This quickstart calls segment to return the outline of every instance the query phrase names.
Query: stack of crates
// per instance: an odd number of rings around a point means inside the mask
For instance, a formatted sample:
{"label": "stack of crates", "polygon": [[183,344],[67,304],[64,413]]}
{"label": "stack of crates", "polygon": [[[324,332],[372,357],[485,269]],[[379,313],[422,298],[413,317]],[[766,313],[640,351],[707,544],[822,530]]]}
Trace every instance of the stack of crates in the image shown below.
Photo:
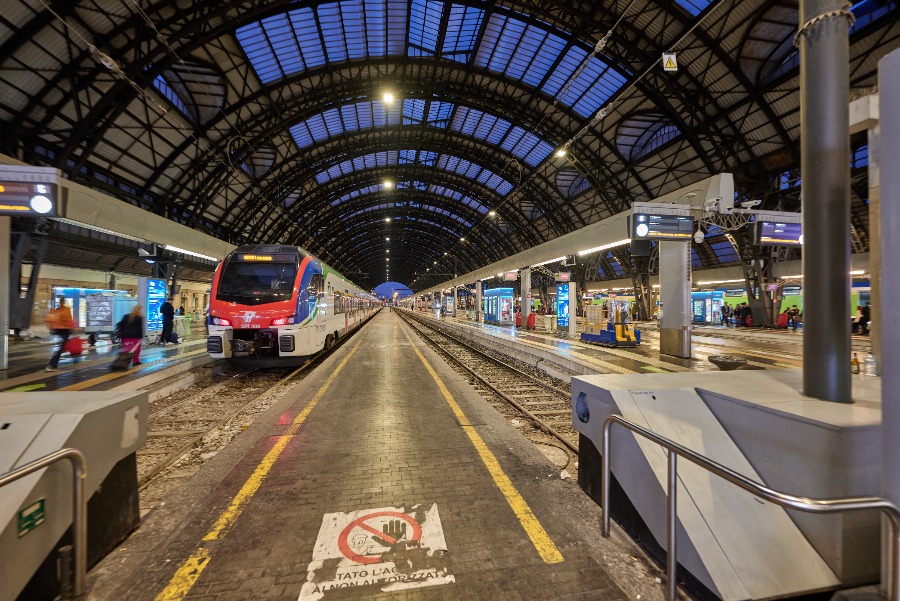
{"label": "stack of crates", "polygon": [[602,305],[584,305],[584,325],[583,332],[587,334],[592,334],[596,335],[607,328],[603,322],[602,315]]}

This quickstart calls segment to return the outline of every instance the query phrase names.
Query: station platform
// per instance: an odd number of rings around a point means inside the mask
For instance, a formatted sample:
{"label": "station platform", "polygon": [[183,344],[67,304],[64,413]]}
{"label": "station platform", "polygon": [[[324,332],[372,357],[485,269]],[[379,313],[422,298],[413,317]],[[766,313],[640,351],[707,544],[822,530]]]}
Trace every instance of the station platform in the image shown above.
{"label": "station platform", "polygon": [[[604,374],[631,374],[718,371],[717,367],[709,361],[709,357],[719,355],[731,355],[747,360],[746,369],[797,368],[802,366],[802,331],[695,325],[692,329],[691,359],[660,354],[657,322],[636,322],[635,327],[641,331],[641,345],[631,348],[610,348],[592,344],[576,339],[541,330],[528,330],[510,325],[505,326],[481,323],[461,316],[439,317],[432,311],[413,311],[414,316],[451,325],[479,339],[506,346],[507,350],[516,347],[520,350],[519,358],[529,357],[564,367],[566,372],[583,375]],[[859,354],[860,362],[872,346],[867,336],[853,336],[852,349]],[[553,375],[566,377],[565,372]]]}
{"label": "station platform", "polygon": [[[126,372],[110,372],[109,366],[121,349],[119,345],[111,343],[109,339],[99,339],[93,347],[85,346],[85,352],[75,357],[65,352],[60,359],[58,372],[44,372],[52,354],[59,346],[59,338],[39,330],[38,336],[30,340],[10,340],[9,349],[8,369],[0,372],[0,391],[15,391],[20,392],[57,390],[72,391],[91,389],[102,390],[170,368],[174,362],[192,361],[195,365],[199,361],[211,361],[206,351],[206,327],[195,330],[178,344],[160,345],[143,344],[140,356],[141,365],[132,368]],[[77,334],[84,339],[88,337],[84,334]]]}
{"label": "station platform", "polygon": [[[89,573],[90,600],[149,599],[284,600],[343,599],[469,599],[514,600],[663,598],[655,573],[635,569],[638,554],[622,534],[600,538],[600,509],[492,408],[468,382],[444,363],[395,312],[381,312],[300,382],[152,512],[130,539]],[[619,559],[630,566],[616,569]]]}

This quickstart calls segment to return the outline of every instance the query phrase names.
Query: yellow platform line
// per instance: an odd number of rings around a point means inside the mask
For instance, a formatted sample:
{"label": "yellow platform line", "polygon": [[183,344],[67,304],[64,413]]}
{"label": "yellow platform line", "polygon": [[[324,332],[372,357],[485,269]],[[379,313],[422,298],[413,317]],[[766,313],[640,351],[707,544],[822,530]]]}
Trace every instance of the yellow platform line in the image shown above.
{"label": "yellow platform line", "polygon": [[[306,406],[294,419],[283,435],[279,436],[275,444],[267,453],[226,508],[220,515],[209,532],[202,539],[203,543],[222,539],[234,524],[260,487],[278,458],[314,408],[330,387],[338,375],[362,343],[362,338],[349,352]],[[186,560],[176,572],[165,589],[156,596],[155,601],[174,601],[184,599],[190,591],[211,559],[211,549],[201,546]]]}
{"label": "yellow platform line", "polygon": [[[542,526],[525,500],[502,469],[499,462],[476,431],[471,426],[462,429],[468,436],[497,486],[502,493],[544,562],[550,564],[563,562],[563,556]],[[408,333],[403,329],[404,335],[440,390],[460,424],[468,424],[469,420],[454,399],[444,383],[413,342]]]}

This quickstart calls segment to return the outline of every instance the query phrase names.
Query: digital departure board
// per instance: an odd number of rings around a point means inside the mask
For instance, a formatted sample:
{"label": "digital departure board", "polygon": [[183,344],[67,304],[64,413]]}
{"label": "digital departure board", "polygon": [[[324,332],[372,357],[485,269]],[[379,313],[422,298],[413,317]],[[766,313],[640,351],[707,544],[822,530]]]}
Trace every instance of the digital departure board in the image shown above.
{"label": "digital departure board", "polygon": [[271,254],[267,255],[263,254],[238,254],[235,260],[246,262],[263,262],[286,263],[294,263],[296,259],[295,255],[285,254]]}
{"label": "digital departure board", "polygon": [[29,216],[52,217],[58,216],[57,185],[52,183],[21,181],[0,181],[0,216]]}
{"label": "digital departure board", "polygon": [[694,218],[690,216],[645,214],[634,213],[631,220],[632,238],[637,239],[668,240],[675,240],[690,241],[694,234]]}
{"label": "digital departure board", "polygon": [[787,223],[762,221],[758,223],[759,231],[759,244],[767,246],[801,246],[803,242],[802,227],[802,223]]}

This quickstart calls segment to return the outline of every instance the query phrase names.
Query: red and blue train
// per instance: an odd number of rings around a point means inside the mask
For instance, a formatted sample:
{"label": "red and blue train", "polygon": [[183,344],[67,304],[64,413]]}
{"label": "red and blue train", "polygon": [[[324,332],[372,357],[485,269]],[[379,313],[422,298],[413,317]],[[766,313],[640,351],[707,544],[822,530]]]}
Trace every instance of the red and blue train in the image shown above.
{"label": "red and blue train", "polygon": [[383,306],[377,298],[359,288],[336,271],[299,247],[274,245],[250,245],[239,247],[230,253],[216,269],[212,285],[209,309],[207,350],[212,357],[227,359],[235,363],[264,367],[274,367],[300,364],[313,354],[331,347],[337,340],[362,324]]}

